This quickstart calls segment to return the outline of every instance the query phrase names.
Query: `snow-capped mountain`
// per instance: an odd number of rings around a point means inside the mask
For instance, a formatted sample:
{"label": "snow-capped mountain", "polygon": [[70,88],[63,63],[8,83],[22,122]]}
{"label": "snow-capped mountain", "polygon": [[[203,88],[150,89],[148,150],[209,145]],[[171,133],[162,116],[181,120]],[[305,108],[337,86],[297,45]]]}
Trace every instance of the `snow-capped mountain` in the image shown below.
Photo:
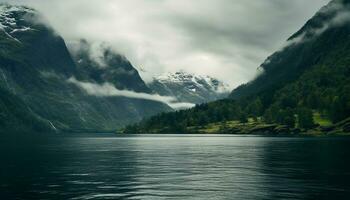
{"label": "snow-capped mountain", "polygon": [[197,104],[213,101],[227,97],[229,90],[228,85],[214,78],[207,76],[201,76],[188,73],[182,71],[174,73],[167,73],[158,77],[155,77],[152,82],[147,85],[155,92],[161,95],[166,96],[172,96],[176,97],[179,101],[184,102],[188,102],[192,103]]}

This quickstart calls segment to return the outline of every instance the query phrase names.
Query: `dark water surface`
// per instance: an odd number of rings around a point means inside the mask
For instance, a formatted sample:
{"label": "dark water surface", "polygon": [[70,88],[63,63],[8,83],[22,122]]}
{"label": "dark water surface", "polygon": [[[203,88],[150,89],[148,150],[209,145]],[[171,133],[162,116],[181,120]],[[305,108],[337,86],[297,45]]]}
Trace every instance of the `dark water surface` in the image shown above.
{"label": "dark water surface", "polygon": [[23,199],[76,199],[147,199],[151,200],[164,199],[240,199],[244,200],[305,199],[350,199],[350,139],[342,138],[282,138],[270,137],[214,136],[148,136],[118,137],[110,135],[96,137],[97,136],[64,136],[36,139],[6,140],[0,138],[0,200]]}

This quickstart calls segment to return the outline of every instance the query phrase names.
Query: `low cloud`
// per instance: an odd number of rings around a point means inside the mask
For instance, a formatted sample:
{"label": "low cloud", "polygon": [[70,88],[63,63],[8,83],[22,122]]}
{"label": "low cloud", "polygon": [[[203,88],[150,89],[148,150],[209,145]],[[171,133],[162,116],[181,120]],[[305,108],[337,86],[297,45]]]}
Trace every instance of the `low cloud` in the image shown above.
{"label": "low cloud", "polygon": [[98,84],[95,83],[78,81],[76,78],[72,77],[68,80],[68,82],[73,84],[84,90],[88,95],[102,97],[108,97],[117,96],[130,98],[137,99],[141,99],[160,102],[168,105],[174,109],[176,110],[190,108],[196,105],[190,103],[182,102],[178,102],[178,101],[175,97],[165,96],[161,96],[157,94],[153,94],[141,93],[136,92],[127,90],[121,90],[117,89],[114,85],[110,83]]}
{"label": "low cloud", "polygon": [[91,60],[95,61],[98,65],[99,67],[104,68],[108,67],[108,65],[105,61],[104,56],[103,54],[106,47],[105,47],[103,43],[101,44],[97,43],[93,43],[90,47],[89,52],[89,56]]}
{"label": "low cloud", "polygon": [[89,58],[89,60],[93,61],[96,65],[97,67],[101,68],[105,68],[109,67],[106,61],[104,53],[107,49],[111,48],[106,43],[100,42],[91,42],[84,40],[86,39],[83,39],[75,41],[70,41],[67,45],[70,52],[74,57],[78,54],[82,52],[86,53]]}

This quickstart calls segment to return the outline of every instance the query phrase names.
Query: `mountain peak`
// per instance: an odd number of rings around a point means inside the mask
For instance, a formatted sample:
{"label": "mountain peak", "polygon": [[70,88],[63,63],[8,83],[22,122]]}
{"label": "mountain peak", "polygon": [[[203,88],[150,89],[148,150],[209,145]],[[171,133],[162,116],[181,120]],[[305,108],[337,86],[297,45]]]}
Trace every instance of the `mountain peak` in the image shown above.
{"label": "mountain peak", "polygon": [[29,31],[33,31],[37,29],[39,24],[41,24],[43,17],[34,9],[24,6],[13,5],[7,4],[0,4],[0,32],[3,32],[7,38],[19,42],[21,42],[18,36]]}
{"label": "mountain peak", "polygon": [[73,58],[76,63],[77,68],[80,73],[80,78],[84,80],[93,81],[99,83],[108,82],[113,83],[116,88],[120,89],[125,89],[140,92],[150,92],[150,90],[141,78],[138,72],[128,59],[125,56],[120,54],[111,47],[111,46],[104,42],[92,42],[82,39],[82,40],[69,44],[68,47]]}
{"label": "mountain peak", "polygon": [[200,86],[209,89],[218,93],[225,93],[229,91],[229,86],[225,83],[215,78],[208,76],[197,75],[183,71],[179,71],[174,73],[169,72],[162,75],[154,78],[154,81],[157,81],[163,83],[170,83],[168,82],[175,83],[181,83],[185,84],[186,83],[192,84],[194,86]]}
{"label": "mountain peak", "polygon": [[28,12],[26,13],[32,12],[36,12],[36,10],[32,8],[26,6],[18,5],[13,5],[5,3],[0,3],[0,13],[5,12]]}

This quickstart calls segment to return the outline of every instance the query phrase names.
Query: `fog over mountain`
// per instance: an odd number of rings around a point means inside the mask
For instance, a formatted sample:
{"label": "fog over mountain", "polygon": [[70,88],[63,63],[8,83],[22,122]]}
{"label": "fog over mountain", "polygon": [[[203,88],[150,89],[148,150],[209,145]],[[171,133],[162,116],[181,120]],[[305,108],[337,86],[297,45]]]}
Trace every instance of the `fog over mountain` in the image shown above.
{"label": "fog over mountain", "polygon": [[284,44],[285,40],[295,29],[299,27],[329,0],[314,0],[310,1],[300,0],[285,1],[277,0],[252,1],[240,0],[135,0],[44,0],[0,0],[0,2],[17,3],[31,6],[41,11],[53,26],[68,42],[83,38],[93,41],[106,41],[122,54],[127,56],[139,70],[143,78],[147,81],[151,81],[153,77],[168,72],[176,72],[181,70],[202,75],[209,75],[229,83],[232,88],[253,78],[256,73],[256,68],[269,55]]}

